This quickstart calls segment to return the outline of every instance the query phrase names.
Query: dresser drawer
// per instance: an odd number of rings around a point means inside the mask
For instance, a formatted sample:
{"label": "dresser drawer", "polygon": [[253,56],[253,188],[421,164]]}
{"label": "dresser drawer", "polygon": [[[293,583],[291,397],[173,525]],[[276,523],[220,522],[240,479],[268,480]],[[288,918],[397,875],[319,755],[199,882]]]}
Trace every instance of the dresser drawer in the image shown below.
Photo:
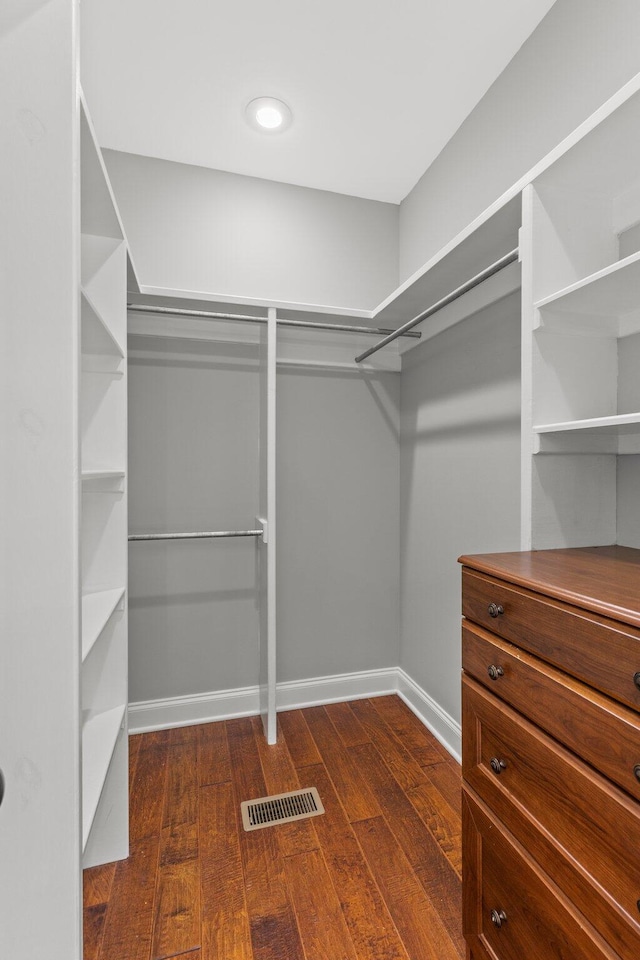
{"label": "dresser drawer", "polygon": [[465,779],[550,876],[625,960],[640,958],[640,805],[615,787],[471,679],[463,679],[463,771]]}
{"label": "dresser drawer", "polygon": [[640,631],[590,612],[464,568],[463,577],[462,611],[465,618],[522,647],[617,700],[640,710],[640,690],[634,681],[635,675],[640,673]]}
{"label": "dresser drawer", "polygon": [[462,630],[462,657],[464,670],[492,692],[511,705],[637,799],[640,799],[640,783],[634,771],[640,763],[640,715],[567,675],[541,660],[498,638],[466,620]]}
{"label": "dresser drawer", "polygon": [[489,810],[480,803],[465,789],[463,793],[463,830],[465,849],[469,852],[464,865],[463,929],[473,957],[498,957],[503,960],[614,960],[615,955],[579,913],[571,906],[539,867],[526,854],[493,817]]}

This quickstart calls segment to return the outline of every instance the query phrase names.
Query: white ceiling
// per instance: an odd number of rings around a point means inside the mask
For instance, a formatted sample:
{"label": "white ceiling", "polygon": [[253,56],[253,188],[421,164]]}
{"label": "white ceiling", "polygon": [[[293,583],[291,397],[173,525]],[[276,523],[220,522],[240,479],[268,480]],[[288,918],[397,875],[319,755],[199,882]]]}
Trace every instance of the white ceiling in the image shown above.
{"label": "white ceiling", "polygon": [[[369,198],[400,203],[553,4],[554,0],[327,0],[237,0],[223,4],[212,0],[82,0],[82,81],[101,145],[109,148]],[[281,135],[264,135],[250,128],[243,117],[246,103],[257,96],[275,96],[288,102],[295,116],[292,126]]]}

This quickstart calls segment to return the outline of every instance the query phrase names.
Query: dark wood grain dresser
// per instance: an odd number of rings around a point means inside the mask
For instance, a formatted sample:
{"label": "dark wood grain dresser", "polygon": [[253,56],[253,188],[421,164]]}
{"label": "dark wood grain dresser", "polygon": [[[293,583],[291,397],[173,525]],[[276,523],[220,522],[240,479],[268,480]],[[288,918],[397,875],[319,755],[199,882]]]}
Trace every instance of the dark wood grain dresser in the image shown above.
{"label": "dark wood grain dresser", "polygon": [[640,551],[619,546],[462,556],[463,664],[463,921],[469,960],[640,960]]}

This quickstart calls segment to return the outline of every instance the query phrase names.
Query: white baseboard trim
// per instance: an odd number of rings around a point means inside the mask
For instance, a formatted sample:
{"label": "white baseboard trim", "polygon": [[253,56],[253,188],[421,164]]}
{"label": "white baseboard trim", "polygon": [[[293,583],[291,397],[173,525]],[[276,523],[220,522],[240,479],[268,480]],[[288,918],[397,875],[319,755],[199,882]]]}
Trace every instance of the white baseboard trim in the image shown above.
{"label": "white baseboard trim", "polygon": [[398,694],[401,698],[438,740],[457,761],[461,764],[462,737],[461,726],[424,690],[401,668],[397,668],[398,682]]}
{"label": "white baseboard trim", "polygon": [[276,702],[278,711],[283,711],[319,705],[391,694],[397,692],[397,668],[383,668],[380,669],[299,681],[292,681],[277,684]]}
{"label": "white baseboard trim", "polygon": [[[397,693],[409,707],[454,757],[460,762],[461,728],[441,707],[400,668],[393,667],[304,680],[283,682],[277,685],[277,697],[278,712],[337,702],[360,699]],[[134,734],[254,715],[259,714],[259,687],[254,686],[193,695],[133,703],[129,704],[129,733]]]}

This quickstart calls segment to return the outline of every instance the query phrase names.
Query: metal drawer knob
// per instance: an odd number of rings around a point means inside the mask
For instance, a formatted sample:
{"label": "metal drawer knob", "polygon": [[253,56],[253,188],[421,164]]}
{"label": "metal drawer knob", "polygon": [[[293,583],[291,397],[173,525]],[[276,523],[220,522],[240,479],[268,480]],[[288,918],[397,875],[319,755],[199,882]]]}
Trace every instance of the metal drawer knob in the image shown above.
{"label": "metal drawer knob", "polygon": [[497,618],[499,616],[504,614],[504,610],[503,606],[492,602],[488,606],[488,611],[489,615],[493,618]]}
{"label": "metal drawer knob", "polygon": [[639,690],[640,688],[640,671],[639,671],[634,674],[634,675],[633,679],[634,683]]}
{"label": "metal drawer knob", "polygon": [[634,766],[634,767],[633,771],[636,778],[640,783],[640,763],[639,763]]}
{"label": "metal drawer knob", "polygon": [[501,666],[492,664],[488,668],[488,674],[491,679],[495,681],[496,680],[504,675],[504,670]]}
{"label": "metal drawer knob", "polygon": [[493,757],[490,761],[490,765],[494,773],[498,776],[505,769],[507,765],[505,761],[497,757]]}
{"label": "metal drawer knob", "polygon": [[507,914],[502,910],[497,910],[493,909],[491,912],[491,921],[496,928],[500,928],[507,920]]}
{"label": "metal drawer knob", "polygon": [[4,798],[5,787],[5,783],[4,776],[2,770],[0,770],[0,806]]}

